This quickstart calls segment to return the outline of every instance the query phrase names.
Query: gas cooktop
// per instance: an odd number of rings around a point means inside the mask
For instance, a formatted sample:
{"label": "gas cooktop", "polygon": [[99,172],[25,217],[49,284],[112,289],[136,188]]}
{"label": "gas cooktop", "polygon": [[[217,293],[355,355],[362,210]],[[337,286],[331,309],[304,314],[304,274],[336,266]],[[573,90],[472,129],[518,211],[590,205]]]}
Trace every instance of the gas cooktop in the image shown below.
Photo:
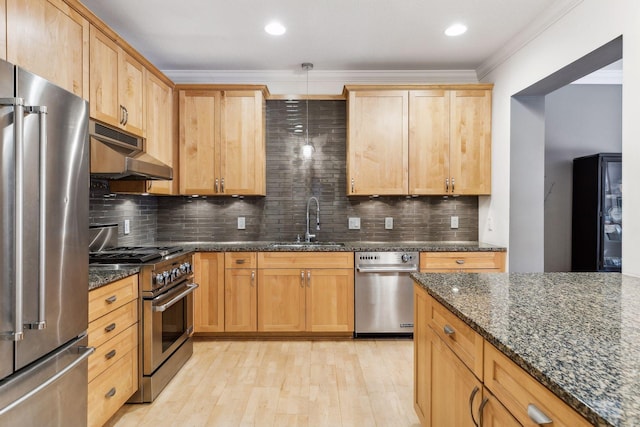
{"label": "gas cooktop", "polygon": [[149,262],[182,251],[182,247],[158,246],[124,246],[111,248],[96,252],[90,252],[89,257],[89,263],[115,264],[140,264]]}

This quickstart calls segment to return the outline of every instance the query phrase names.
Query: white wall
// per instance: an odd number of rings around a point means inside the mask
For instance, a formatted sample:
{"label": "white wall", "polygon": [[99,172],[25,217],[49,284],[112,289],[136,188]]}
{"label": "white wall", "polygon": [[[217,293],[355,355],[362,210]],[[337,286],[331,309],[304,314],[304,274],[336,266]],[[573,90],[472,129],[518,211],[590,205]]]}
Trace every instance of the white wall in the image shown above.
{"label": "white wall", "polygon": [[640,276],[640,244],[633,242],[640,242],[640,192],[637,184],[640,180],[640,98],[640,14],[640,3],[636,0],[585,0],[481,79],[485,82],[494,83],[493,101],[492,150],[492,196],[480,198],[480,241],[509,246],[509,205],[511,96],[517,93],[559,70],[619,36],[623,36],[624,75],[623,80],[623,140],[622,149],[625,162],[623,172],[623,195],[625,202],[623,213],[625,236],[623,243],[624,273]]}

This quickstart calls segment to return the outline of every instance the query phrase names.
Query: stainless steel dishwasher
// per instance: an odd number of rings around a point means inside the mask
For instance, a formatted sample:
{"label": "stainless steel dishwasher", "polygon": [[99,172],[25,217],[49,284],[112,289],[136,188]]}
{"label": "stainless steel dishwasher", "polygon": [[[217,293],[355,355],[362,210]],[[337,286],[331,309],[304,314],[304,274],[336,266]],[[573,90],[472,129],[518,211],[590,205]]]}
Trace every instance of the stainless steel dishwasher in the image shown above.
{"label": "stainless steel dishwasher", "polygon": [[355,337],[388,336],[411,336],[413,332],[413,281],[408,274],[418,271],[419,252],[356,252],[355,257]]}

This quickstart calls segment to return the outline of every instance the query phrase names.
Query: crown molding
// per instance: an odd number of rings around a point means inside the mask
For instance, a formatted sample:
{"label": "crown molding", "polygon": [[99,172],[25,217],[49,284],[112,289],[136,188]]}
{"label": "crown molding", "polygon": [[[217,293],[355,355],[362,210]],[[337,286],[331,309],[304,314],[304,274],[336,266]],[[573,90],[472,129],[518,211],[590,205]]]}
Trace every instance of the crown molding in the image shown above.
{"label": "crown molding", "polygon": [[[309,72],[309,88],[308,93],[328,95],[342,93],[344,85],[353,84],[413,84],[478,83],[477,73],[473,70],[314,70]],[[258,84],[267,85],[271,94],[307,94],[307,74],[303,71],[279,70],[162,70],[175,84],[194,83],[219,84]]]}
{"label": "crown molding", "polygon": [[585,0],[559,0],[552,3],[552,5],[546,9],[524,29],[511,39],[510,42],[493,54],[477,68],[477,76],[480,81],[500,65],[506,61],[518,51],[545,31],[577,6]]}
{"label": "crown molding", "polygon": [[605,85],[623,85],[623,74],[622,70],[599,70],[586,76],[571,83],[572,84]]}

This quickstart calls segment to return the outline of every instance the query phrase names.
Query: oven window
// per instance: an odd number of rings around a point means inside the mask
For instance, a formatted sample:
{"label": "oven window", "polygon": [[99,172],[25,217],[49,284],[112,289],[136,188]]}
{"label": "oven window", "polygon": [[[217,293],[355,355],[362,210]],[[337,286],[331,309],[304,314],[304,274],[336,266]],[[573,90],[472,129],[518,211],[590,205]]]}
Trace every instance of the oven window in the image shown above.
{"label": "oven window", "polygon": [[182,336],[187,329],[187,322],[186,311],[187,298],[183,298],[183,299],[170,307],[162,313],[162,351],[163,353]]}

